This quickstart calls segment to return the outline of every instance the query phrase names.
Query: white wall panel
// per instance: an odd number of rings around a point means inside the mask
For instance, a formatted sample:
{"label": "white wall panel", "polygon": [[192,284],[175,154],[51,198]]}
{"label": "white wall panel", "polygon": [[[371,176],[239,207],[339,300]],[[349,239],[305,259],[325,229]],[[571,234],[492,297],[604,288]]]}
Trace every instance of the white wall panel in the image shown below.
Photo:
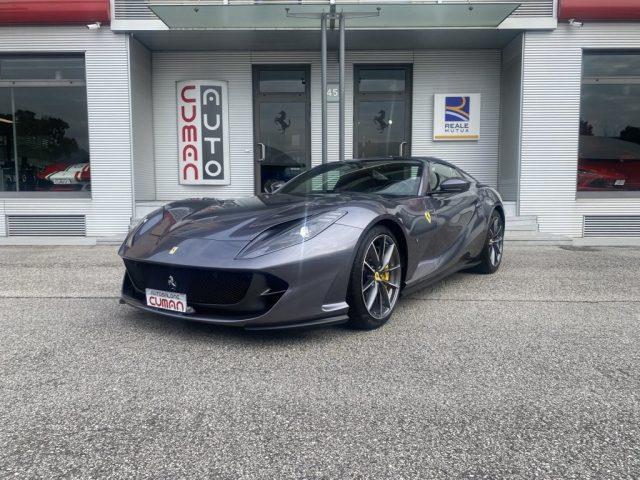
{"label": "white wall panel", "polygon": [[517,202],[520,158],[520,144],[522,73],[522,58],[523,36],[521,35],[510,42],[504,49],[502,53],[502,63],[500,133],[498,180],[498,187],[504,202]]}
{"label": "white wall panel", "polygon": [[[413,142],[412,154],[438,157],[456,164],[481,181],[493,186],[497,185],[500,109],[500,50],[477,50],[473,51],[416,51],[414,67]],[[476,141],[453,142],[449,141],[433,141],[433,93],[481,93],[481,116],[480,139]]]}
{"label": "white wall panel", "polygon": [[155,168],[153,150],[152,91],[152,71],[151,52],[135,39],[130,39],[131,110],[132,122],[132,138],[134,181],[134,194],[136,201],[153,200],[155,196]]}
{"label": "white wall panel", "polygon": [[92,175],[92,198],[80,200],[48,197],[5,200],[6,214],[17,213],[17,210],[26,210],[35,214],[62,212],[70,214],[87,214],[87,235],[100,237],[126,234],[132,210],[132,190],[127,36],[112,33],[107,27],[93,32],[82,26],[52,27],[20,27],[0,27],[0,52],[35,52],[80,52],[85,54],[91,171]]}
{"label": "white wall panel", "polygon": [[[252,84],[250,52],[223,53],[213,52],[175,52],[169,53],[153,52],[153,112],[156,173],[156,200],[170,200],[195,196],[214,196],[222,198],[249,195],[253,194],[253,163]],[[230,173],[231,184],[227,186],[201,186],[179,185],[178,180],[177,129],[176,104],[176,82],[182,80],[208,80],[228,80],[229,110]]]}
{"label": "white wall panel", "polygon": [[[153,113],[156,174],[156,199],[165,201],[194,196],[213,196],[224,198],[253,194],[253,133],[252,64],[311,64],[311,143],[312,165],[321,163],[320,55],[316,52],[153,52]],[[424,51],[346,52],[346,150],[348,159],[353,155],[353,64],[399,63],[414,64],[413,134],[413,154],[438,156],[456,163],[490,185],[497,185],[500,87],[500,50],[479,51]],[[176,81],[190,79],[228,80],[229,84],[229,103],[231,184],[227,186],[187,186],[178,184],[177,129],[175,87]],[[482,116],[481,139],[477,142],[433,142],[432,137],[433,111],[433,93],[482,93]],[[338,159],[338,103],[329,103],[328,108],[329,161]],[[338,82],[338,67],[336,53],[330,51],[328,61],[328,82]]]}
{"label": "white wall panel", "polygon": [[4,201],[0,200],[0,237],[5,236],[7,235],[6,230],[5,205]]}
{"label": "white wall panel", "polygon": [[640,48],[640,28],[635,23],[586,23],[580,28],[573,28],[563,23],[556,31],[525,33],[522,138],[520,192],[520,215],[538,215],[541,231],[577,236],[582,233],[582,216],[586,214],[640,214],[640,198],[576,200],[576,176],[577,166],[582,50],[593,48]]}

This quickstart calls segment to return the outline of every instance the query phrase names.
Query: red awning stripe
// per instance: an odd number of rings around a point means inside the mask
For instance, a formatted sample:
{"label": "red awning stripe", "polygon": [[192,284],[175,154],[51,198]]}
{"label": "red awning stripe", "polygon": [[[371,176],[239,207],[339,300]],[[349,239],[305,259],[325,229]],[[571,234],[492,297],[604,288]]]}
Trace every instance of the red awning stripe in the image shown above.
{"label": "red awning stripe", "polygon": [[610,20],[619,21],[630,20],[640,20],[640,0],[560,0],[558,11],[558,19],[563,20],[575,19],[582,21],[588,20],[603,21]]}
{"label": "red awning stripe", "polygon": [[110,15],[109,0],[0,0],[0,24],[5,25],[18,24],[23,25],[27,24],[40,25],[75,24],[98,22],[109,23]]}

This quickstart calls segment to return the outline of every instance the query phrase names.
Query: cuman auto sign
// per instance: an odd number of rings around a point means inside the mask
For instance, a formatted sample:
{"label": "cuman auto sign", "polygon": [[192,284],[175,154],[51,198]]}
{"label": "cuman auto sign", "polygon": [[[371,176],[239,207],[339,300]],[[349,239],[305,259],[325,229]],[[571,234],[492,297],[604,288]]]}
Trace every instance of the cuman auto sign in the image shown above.
{"label": "cuman auto sign", "polygon": [[179,183],[187,185],[225,185],[230,183],[229,168],[229,158],[227,82],[221,81],[193,80],[177,82],[178,149],[179,161]]}
{"label": "cuman auto sign", "polygon": [[434,94],[434,119],[433,140],[461,141],[478,140],[480,131],[480,108],[481,94]]}

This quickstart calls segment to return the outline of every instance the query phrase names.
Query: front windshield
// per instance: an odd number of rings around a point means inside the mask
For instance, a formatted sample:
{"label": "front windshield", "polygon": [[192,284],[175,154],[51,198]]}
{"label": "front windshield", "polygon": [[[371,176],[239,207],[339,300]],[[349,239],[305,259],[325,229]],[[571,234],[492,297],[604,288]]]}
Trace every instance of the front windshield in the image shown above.
{"label": "front windshield", "polygon": [[394,196],[415,196],[419,194],[423,166],[421,162],[392,161],[368,162],[353,161],[345,163],[327,164],[316,167],[296,177],[281,188],[278,193],[301,195],[335,193],[364,193]]}

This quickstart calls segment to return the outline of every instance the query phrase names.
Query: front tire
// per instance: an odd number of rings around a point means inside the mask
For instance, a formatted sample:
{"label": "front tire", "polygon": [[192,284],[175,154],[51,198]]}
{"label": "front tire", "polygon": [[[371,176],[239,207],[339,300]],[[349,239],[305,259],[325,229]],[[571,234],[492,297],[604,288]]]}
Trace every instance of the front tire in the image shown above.
{"label": "front tire", "polygon": [[368,330],[378,328],[386,323],[392,315],[399,297],[402,278],[402,260],[397,241],[393,234],[386,228],[378,225],[365,234],[360,244],[355,258],[349,283],[347,299],[350,307],[349,312],[350,319],[348,325],[354,328]]}
{"label": "front tire", "polygon": [[494,210],[490,218],[488,231],[484,247],[479,257],[480,262],[473,270],[479,273],[486,274],[496,273],[502,261],[504,242],[504,221],[499,212]]}

